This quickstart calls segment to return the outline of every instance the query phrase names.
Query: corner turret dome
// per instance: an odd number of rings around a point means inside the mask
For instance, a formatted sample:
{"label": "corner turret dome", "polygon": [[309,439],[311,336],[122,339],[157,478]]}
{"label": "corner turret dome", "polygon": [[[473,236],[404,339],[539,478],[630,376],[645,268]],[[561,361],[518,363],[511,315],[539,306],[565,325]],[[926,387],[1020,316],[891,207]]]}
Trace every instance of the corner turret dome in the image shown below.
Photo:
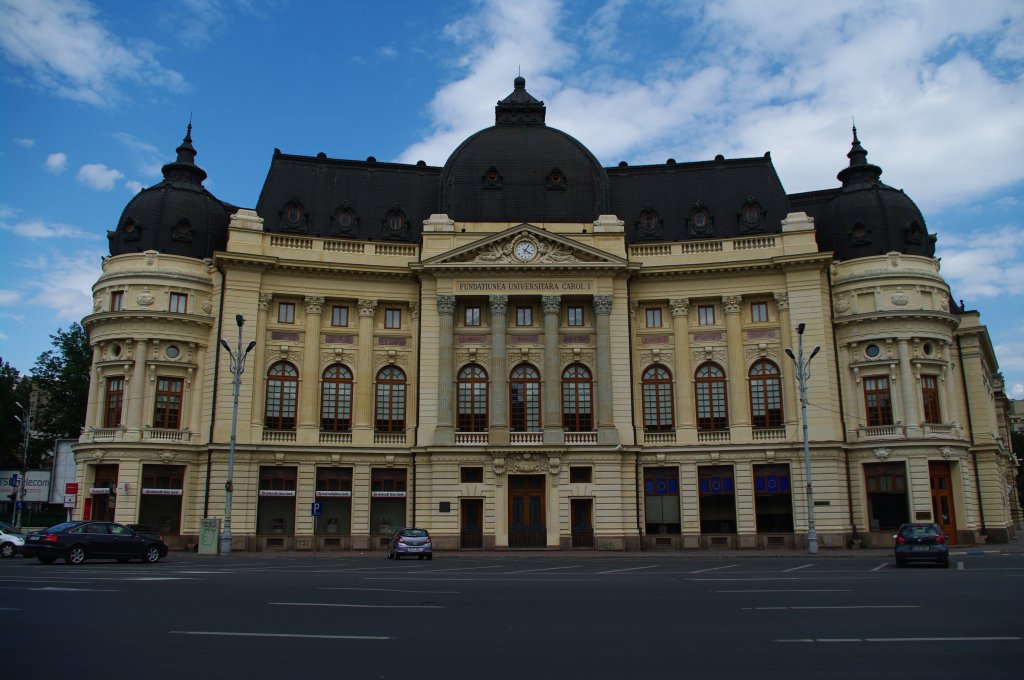
{"label": "corner turret dome", "polygon": [[935,235],[928,234],[923,216],[913,200],[902,191],[880,182],[881,168],[867,162],[867,152],[861,144],[854,126],[851,150],[847,155],[850,160],[849,165],[838,173],[837,177],[842,183],[841,189],[823,208],[819,215],[817,232],[820,249],[834,251],[836,260],[846,260],[894,252],[933,257],[935,249]]}
{"label": "corner turret dome", "polygon": [[209,258],[215,250],[226,250],[229,219],[238,208],[221,201],[203,187],[202,183],[207,177],[206,172],[194,163],[196,151],[192,145],[191,134],[192,126],[189,122],[185,138],[177,150],[177,160],[162,167],[163,181],[141,191],[128,202],[114,231],[108,231],[110,254],[117,255],[154,250],[162,253],[197,258]]}
{"label": "corner turret dome", "polygon": [[441,210],[456,220],[495,222],[516,221],[547,222],[590,222],[608,211],[608,180],[606,172],[591,152],[577,140],[562,131],[545,125],[545,105],[527,92],[524,77],[515,78],[513,92],[495,107],[495,126],[481,130],[468,138],[448,158],[441,175]]}

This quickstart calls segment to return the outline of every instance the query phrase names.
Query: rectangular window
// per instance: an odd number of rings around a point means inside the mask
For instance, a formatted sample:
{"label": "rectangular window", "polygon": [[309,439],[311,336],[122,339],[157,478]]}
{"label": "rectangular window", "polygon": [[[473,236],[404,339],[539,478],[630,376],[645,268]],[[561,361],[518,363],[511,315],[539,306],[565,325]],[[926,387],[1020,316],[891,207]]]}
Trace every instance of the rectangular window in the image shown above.
{"label": "rectangular window", "polygon": [[387,308],[385,311],[385,328],[392,329],[396,329],[401,328],[401,310],[394,308]]}
{"label": "rectangular window", "polygon": [[678,467],[649,467],[644,469],[644,509],[646,533],[651,535],[662,534],[679,534],[681,530]]}
{"label": "rectangular window", "polygon": [[278,322],[285,324],[293,324],[295,321],[295,303],[280,302],[278,306]]}
{"label": "rectangular window", "polygon": [[863,378],[867,423],[869,427],[893,425],[891,397],[888,377],[875,376]]}
{"label": "rectangular window", "polygon": [[119,311],[123,311],[124,307],[124,291],[115,291],[111,293],[110,304],[110,311],[114,312]]}
{"label": "rectangular window", "polygon": [[169,299],[169,312],[174,313],[179,313],[183,314],[186,313],[187,307],[187,301],[188,295],[184,293],[175,293],[171,292]]}
{"label": "rectangular window", "polygon": [[348,326],[349,320],[349,310],[347,306],[332,306],[332,315],[331,326],[342,327]]}
{"label": "rectangular window", "polygon": [[584,315],[582,306],[569,306],[567,309],[567,326],[584,326]]}
{"label": "rectangular window", "polygon": [[905,464],[901,462],[864,464],[865,483],[868,500],[870,530],[893,529],[910,520],[909,519]]}
{"label": "rectangular window", "polygon": [[793,518],[790,485],[790,473],[788,464],[755,464],[753,468],[756,523],[758,533],[789,533],[793,531]]}
{"label": "rectangular window", "polygon": [[702,534],[727,534],[736,533],[737,527],[735,497],[734,474],[732,466],[698,466],[698,483],[700,526]]}
{"label": "rectangular window", "polygon": [[516,308],[516,322],[517,326],[531,326],[533,322],[532,319],[532,307],[526,306],[521,306]]}
{"label": "rectangular window", "polygon": [[118,427],[121,423],[122,410],[124,393],[124,376],[115,376],[107,378],[104,414],[104,423],[103,427],[108,428]]}
{"label": "rectangular window", "polygon": [[481,326],[481,308],[478,306],[465,306],[465,326]]}
{"label": "rectangular window", "polygon": [[570,483],[592,483],[592,468],[588,466],[570,466]]}
{"label": "rectangular window", "polygon": [[183,388],[183,379],[177,378],[158,377],[157,382],[156,400],[153,421],[153,427],[157,429],[180,429],[180,423]]}
{"label": "rectangular window", "polygon": [[713,305],[698,305],[698,325],[715,325],[715,309]]}
{"label": "rectangular window", "polygon": [[763,323],[768,321],[768,307],[766,302],[753,302],[751,305],[751,321],[754,323]]}
{"label": "rectangular window", "polygon": [[297,486],[297,467],[260,467],[259,472],[259,490],[290,491],[295,491]]}
{"label": "rectangular window", "polygon": [[461,476],[461,483],[483,483],[483,467],[462,467],[460,472]]}
{"label": "rectangular window", "polygon": [[923,418],[925,423],[936,424],[941,423],[941,415],[939,407],[938,382],[936,376],[921,376],[921,384],[923,403],[924,408],[923,413]]}
{"label": "rectangular window", "polygon": [[659,308],[646,308],[646,328],[658,328],[662,327],[662,310]]}

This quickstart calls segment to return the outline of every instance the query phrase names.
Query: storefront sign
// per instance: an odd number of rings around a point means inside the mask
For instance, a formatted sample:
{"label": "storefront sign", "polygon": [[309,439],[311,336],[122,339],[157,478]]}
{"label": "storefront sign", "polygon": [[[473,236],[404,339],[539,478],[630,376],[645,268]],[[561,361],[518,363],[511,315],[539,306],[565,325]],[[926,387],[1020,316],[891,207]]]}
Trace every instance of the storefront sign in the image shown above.
{"label": "storefront sign", "polygon": [[142,495],[163,496],[179,496],[183,495],[183,490],[181,489],[148,488],[142,488]]}
{"label": "storefront sign", "polygon": [[65,495],[77,495],[78,493],[79,485],[76,481],[75,483],[65,483]]}
{"label": "storefront sign", "polygon": [[[28,470],[23,480],[18,470],[1,470],[0,475],[0,493],[5,499],[8,494],[18,490],[22,481],[24,485],[24,502],[48,502],[50,487],[50,470]],[[11,486],[11,478],[16,475],[15,486]]]}
{"label": "storefront sign", "polygon": [[109,487],[94,487],[90,489],[90,495],[108,495],[112,492]]}
{"label": "storefront sign", "polygon": [[332,490],[318,490],[316,493],[316,497],[321,498],[351,498],[352,494],[352,491]]}
{"label": "storefront sign", "polygon": [[263,489],[259,490],[259,497],[294,497],[297,493],[293,490],[272,490]]}
{"label": "storefront sign", "polygon": [[589,281],[502,281],[498,282],[463,282],[458,284],[458,290],[465,292],[552,292],[589,291],[593,289],[593,283]]}
{"label": "storefront sign", "polygon": [[406,498],[406,492],[404,491],[371,491],[371,498]]}

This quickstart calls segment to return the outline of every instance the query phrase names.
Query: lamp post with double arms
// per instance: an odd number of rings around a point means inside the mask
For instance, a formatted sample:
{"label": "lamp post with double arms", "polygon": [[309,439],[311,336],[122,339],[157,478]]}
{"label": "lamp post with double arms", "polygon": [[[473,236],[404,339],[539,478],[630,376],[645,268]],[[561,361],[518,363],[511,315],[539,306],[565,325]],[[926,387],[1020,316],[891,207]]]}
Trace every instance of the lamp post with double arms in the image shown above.
{"label": "lamp post with double arms", "polygon": [[786,354],[793,360],[796,366],[799,389],[801,408],[806,485],[807,519],[808,524],[807,541],[807,550],[809,554],[818,554],[818,540],[816,532],[814,513],[813,486],[811,472],[807,414],[807,382],[810,376],[810,362],[820,350],[820,346],[815,346],[809,357],[805,361],[803,349],[803,335],[805,328],[805,324],[801,323],[797,326],[798,342],[798,348],[796,357],[790,348],[785,349]]}
{"label": "lamp post with double arms", "polygon": [[229,451],[228,476],[225,486],[225,500],[224,525],[220,540],[219,553],[223,555],[230,555],[232,548],[232,526],[231,521],[234,465],[236,442],[238,407],[240,386],[246,358],[256,344],[255,340],[250,341],[243,351],[242,342],[242,333],[245,320],[243,315],[239,314],[235,317],[238,329],[238,338],[236,348],[233,352],[227,341],[222,338],[220,344],[228,353],[230,360],[229,369],[233,376],[233,405]]}
{"label": "lamp post with double arms", "polygon": [[27,409],[21,403],[16,401],[15,405],[22,411],[22,416],[15,415],[14,418],[21,424],[24,433],[23,446],[23,457],[18,484],[18,488],[14,490],[15,494],[14,511],[12,523],[17,531],[21,529],[22,510],[26,490],[27,460],[31,426],[32,404],[31,400]]}

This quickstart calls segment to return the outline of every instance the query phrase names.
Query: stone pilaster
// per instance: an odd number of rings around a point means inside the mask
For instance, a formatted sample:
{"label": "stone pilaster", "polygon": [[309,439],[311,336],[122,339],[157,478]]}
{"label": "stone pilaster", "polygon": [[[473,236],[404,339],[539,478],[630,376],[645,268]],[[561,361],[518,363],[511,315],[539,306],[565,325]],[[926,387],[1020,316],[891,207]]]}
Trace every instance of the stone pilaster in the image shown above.
{"label": "stone pilaster", "polygon": [[[269,339],[267,334],[268,316],[270,306],[272,299],[272,293],[259,294],[255,337],[257,341],[251,366],[253,385],[253,400],[250,410],[250,424],[254,430],[262,430],[262,416],[265,405],[266,375],[267,368],[266,361]],[[231,387],[231,382],[222,380],[220,384],[225,384]]]}
{"label": "stone pilaster", "polygon": [[317,443],[319,436],[319,400],[318,388],[320,381],[319,351],[324,297],[318,296],[306,296],[304,300],[304,340],[303,363],[300,374],[300,390],[298,408],[298,417],[297,440],[302,443]]}
{"label": "stone pilaster", "polygon": [[727,370],[729,401],[729,421],[734,441],[739,434],[735,428],[750,428],[750,421],[746,376],[743,354],[743,338],[741,328],[741,308],[742,300],[740,296],[723,296],[722,300],[726,319],[728,365]]}
{"label": "stone pilaster", "polygon": [[353,420],[353,444],[368,445],[373,444],[373,425],[374,393],[373,356],[374,322],[378,301],[374,299],[361,299],[356,302],[359,316],[357,356],[356,361],[357,366],[354,389],[355,393]]}
{"label": "stone pilaster", "polygon": [[544,316],[543,324],[544,330],[544,370],[542,386],[544,443],[563,444],[564,438],[561,415],[559,336],[559,326],[561,307],[561,296],[541,296],[541,306]]}
{"label": "stone pilaster", "polygon": [[617,444],[619,440],[617,429],[614,424],[613,411],[614,396],[612,386],[610,316],[612,310],[613,300],[611,295],[596,295],[592,298],[595,317],[596,343],[596,370],[597,374],[596,407],[598,444]]}
{"label": "stone pilaster", "polygon": [[908,339],[898,339],[897,348],[899,360],[899,375],[904,418],[907,436],[920,436],[921,430],[921,421],[918,408],[918,391],[914,388],[918,385],[914,377],[909,343]]}
{"label": "stone pilaster", "polygon": [[[693,371],[690,346],[688,312],[689,298],[676,298],[669,301],[673,318],[674,346],[675,395],[676,425],[677,429],[694,430],[695,424]],[[680,436],[680,441],[686,441],[685,437]]]}
{"label": "stone pilaster", "polygon": [[126,390],[124,398],[128,406],[127,411],[125,438],[137,440],[142,439],[145,415],[144,410],[146,402],[146,374],[147,354],[149,346],[148,341],[144,339],[136,339],[133,344],[132,357],[134,362],[132,374]]}
{"label": "stone pilaster", "polygon": [[491,445],[509,444],[508,415],[507,399],[508,395],[508,373],[506,343],[508,295],[491,295],[489,299],[491,338],[490,385],[489,396],[489,441]]}
{"label": "stone pilaster", "polygon": [[[781,361],[789,361],[789,363],[779,367],[782,380],[784,419],[787,424],[796,425],[800,419],[799,397],[796,380],[796,365],[787,357]],[[795,350],[792,337],[792,323],[789,312],[788,293],[775,293],[773,296],[775,300],[780,330],[782,349],[789,348]]]}
{"label": "stone pilaster", "polygon": [[439,317],[438,340],[438,372],[437,423],[434,436],[434,445],[454,445],[454,433],[452,396],[455,389],[453,341],[454,317],[457,299],[454,295],[438,295],[436,299]]}

